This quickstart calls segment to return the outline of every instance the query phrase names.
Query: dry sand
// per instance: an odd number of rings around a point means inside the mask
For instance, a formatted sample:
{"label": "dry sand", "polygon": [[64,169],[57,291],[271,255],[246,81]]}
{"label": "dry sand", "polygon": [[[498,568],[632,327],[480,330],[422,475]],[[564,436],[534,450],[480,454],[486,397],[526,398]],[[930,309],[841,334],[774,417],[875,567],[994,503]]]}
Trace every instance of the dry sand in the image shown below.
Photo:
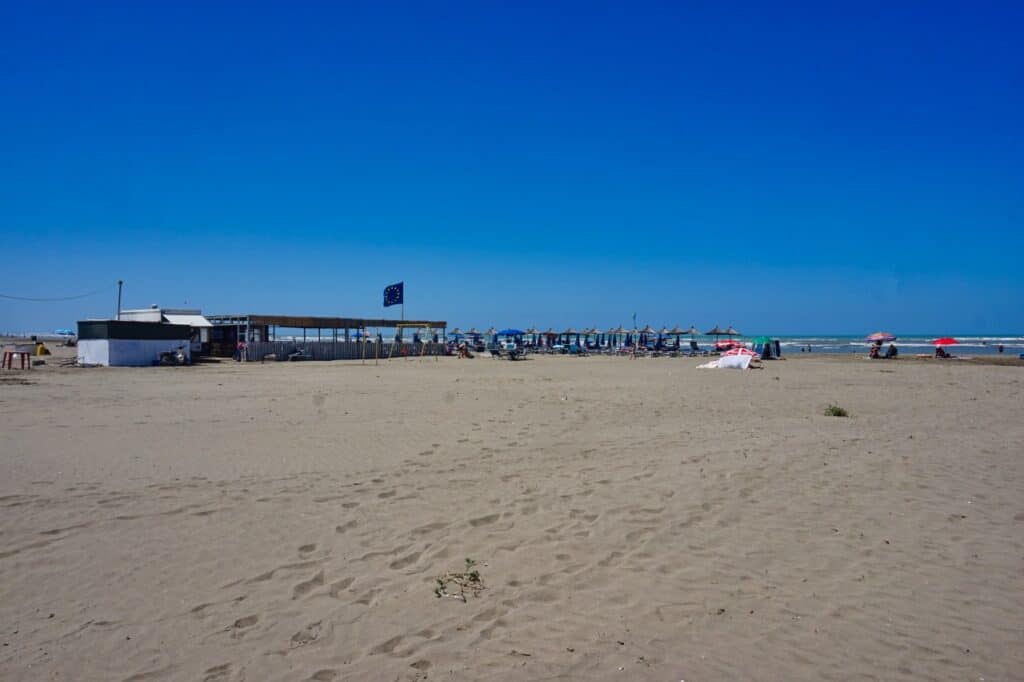
{"label": "dry sand", "polygon": [[[225,364],[163,369],[58,369],[0,377],[0,678],[7,680],[332,680],[443,680],[1020,679],[1024,676],[1024,371],[1017,367],[800,357],[749,372],[695,370],[696,359],[560,358],[513,363],[488,359],[248,365]],[[461,567],[466,556],[475,559],[487,589],[466,603],[433,595],[436,576]],[[850,410],[850,419],[822,416],[830,400]]]}

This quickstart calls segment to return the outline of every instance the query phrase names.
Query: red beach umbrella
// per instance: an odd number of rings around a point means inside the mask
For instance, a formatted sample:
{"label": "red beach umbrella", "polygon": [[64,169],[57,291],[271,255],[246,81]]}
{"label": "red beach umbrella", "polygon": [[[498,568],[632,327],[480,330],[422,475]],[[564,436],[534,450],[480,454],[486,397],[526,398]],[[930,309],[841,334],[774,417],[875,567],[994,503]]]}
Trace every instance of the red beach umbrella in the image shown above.
{"label": "red beach umbrella", "polygon": [[931,343],[936,346],[943,346],[956,345],[959,343],[956,339],[949,337],[943,337],[938,339],[933,340]]}
{"label": "red beach umbrella", "polygon": [[723,353],[724,356],[738,356],[745,355],[755,357],[759,357],[759,354],[749,349],[741,347],[737,347]]}

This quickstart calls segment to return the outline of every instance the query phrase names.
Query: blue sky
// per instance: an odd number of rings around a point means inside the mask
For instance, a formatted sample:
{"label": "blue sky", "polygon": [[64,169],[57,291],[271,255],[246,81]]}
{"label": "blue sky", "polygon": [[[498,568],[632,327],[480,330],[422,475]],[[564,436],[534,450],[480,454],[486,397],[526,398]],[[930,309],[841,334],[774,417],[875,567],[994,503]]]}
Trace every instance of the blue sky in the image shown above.
{"label": "blue sky", "polygon": [[380,316],[383,286],[404,278],[408,316],[442,319],[459,326],[578,326],[627,324],[635,311],[641,324],[732,324],[749,333],[856,333],[884,327],[925,333],[1024,331],[1024,268],[1020,267],[1024,218],[1024,6],[1019,3],[812,3],[788,5],[699,3],[303,3],[5,3],[0,10],[0,225],[8,237],[0,294],[56,298],[105,288],[105,294],[70,302],[30,303],[0,299],[0,330],[45,330],[113,312],[116,279],[125,279],[125,307],[188,304],[209,311]]}

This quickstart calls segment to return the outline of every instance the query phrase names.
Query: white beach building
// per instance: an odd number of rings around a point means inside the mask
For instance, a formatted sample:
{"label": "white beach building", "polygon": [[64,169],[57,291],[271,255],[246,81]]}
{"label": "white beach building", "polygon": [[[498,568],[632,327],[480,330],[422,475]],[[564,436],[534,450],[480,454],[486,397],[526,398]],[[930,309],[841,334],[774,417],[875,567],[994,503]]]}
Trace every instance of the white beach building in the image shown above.
{"label": "white beach building", "polygon": [[87,320],[78,322],[77,356],[79,364],[107,366],[150,366],[160,363],[161,353],[176,353],[180,350],[184,355],[187,362],[191,362],[191,328],[186,325],[170,324],[162,322],[114,320]]}

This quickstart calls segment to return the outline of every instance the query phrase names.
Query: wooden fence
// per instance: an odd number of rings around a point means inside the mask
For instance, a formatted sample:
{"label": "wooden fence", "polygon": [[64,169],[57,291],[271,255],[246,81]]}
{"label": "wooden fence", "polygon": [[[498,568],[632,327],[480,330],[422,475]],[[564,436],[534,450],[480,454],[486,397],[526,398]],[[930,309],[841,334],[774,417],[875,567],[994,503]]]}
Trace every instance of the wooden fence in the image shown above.
{"label": "wooden fence", "polygon": [[[302,349],[305,359],[322,361],[337,360],[373,359],[377,357],[385,359],[391,356],[393,343],[329,341],[271,341],[267,342],[249,342],[246,350],[248,362],[268,360],[287,361],[289,355]],[[393,357],[417,357],[421,355],[444,355],[444,345],[440,343],[428,343],[426,344],[399,344],[395,347]],[[272,354],[275,358],[265,358]]]}

